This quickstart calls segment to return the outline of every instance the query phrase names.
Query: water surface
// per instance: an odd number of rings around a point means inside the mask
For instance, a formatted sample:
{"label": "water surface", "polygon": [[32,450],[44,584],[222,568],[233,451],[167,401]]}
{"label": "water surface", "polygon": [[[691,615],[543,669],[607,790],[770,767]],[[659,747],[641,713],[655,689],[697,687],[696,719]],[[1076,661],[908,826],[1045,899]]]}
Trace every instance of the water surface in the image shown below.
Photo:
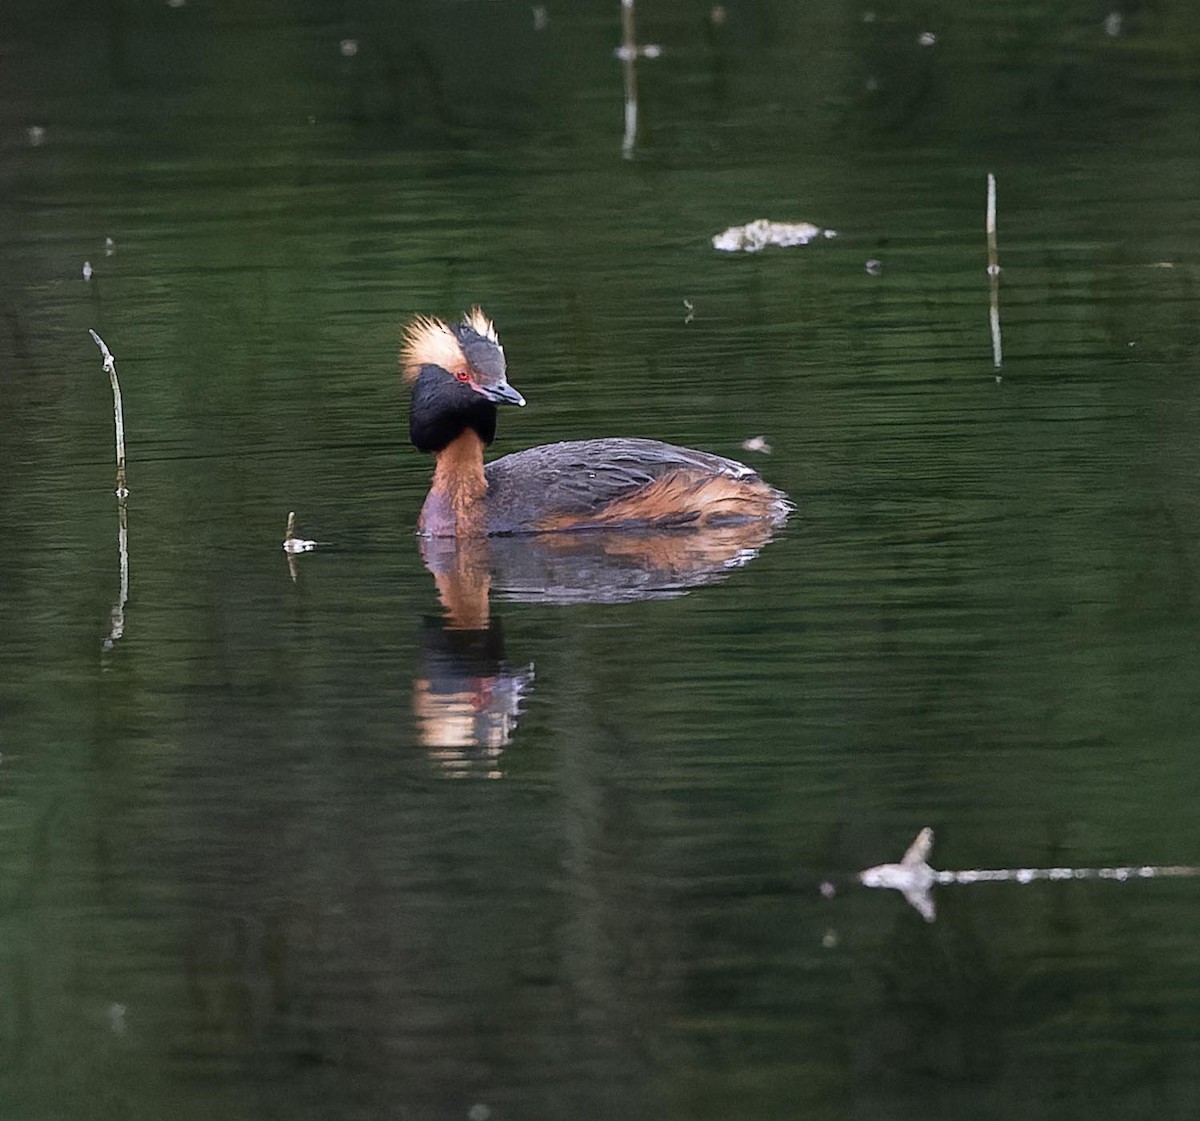
{"label": "water surface", "polygon": [[[639,64],[640,129],[625,160],[617,4],[547,5],[544,29],[521,3],[109,4],[13,2],[0,46],[0,1008],[0,1110],[6,1118],[1004,1117],[1194,1117],[1200,1085],[1200,892],[1191,880],[954,887],[931,925],[896,896],[853,888],[856,870],[898,857],[921,825],[936,827],[938,867],[1197,862],[1198,388],[1200,24],[1188,3],[1137,6],[1115,25],[1094,5],[739,4],[642,3],[639,32],[665,52]],[[467,563],[455,616],[412,534],[430,464],[409,447],[395,352],[408,314],[454,314],[479,301],[496,320],[526,410],[503,413],[497,453],[565,437],[651,435],[730,455],[761,433],[773,449],[753,463],[799,504],[788,526],[753,556],[651,596],[549,596],[532,553]],[[129,440],[128,599],[113,642],[120,583],[109,389],[87,327],[101,332],[119,359]],[[814,222],[838,234],[806,247],[735,258],[712,251],[711,234],[757,217]],[[999,178],[1003,368],[992,367],[982,218],[987,172]],[[289,566],[279,544],[289,509],[307,536],[331,543]]]}

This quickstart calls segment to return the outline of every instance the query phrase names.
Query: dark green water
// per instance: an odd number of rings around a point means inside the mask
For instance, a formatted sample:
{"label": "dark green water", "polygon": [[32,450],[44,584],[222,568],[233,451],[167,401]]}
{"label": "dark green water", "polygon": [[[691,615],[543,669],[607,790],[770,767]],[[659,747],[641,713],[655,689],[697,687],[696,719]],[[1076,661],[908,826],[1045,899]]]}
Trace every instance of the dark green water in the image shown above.
{"label": "dark green water", "polygon": [[[526,3],[6,1],[0,47],[0,1116],[15,1121],[68,1118],[1194,1118],[1200,1108],[1200,880],[943,888],[932,925],[893,894],[853,888],[854,871],[898,856],[921,825],[936,827],[938,867],[1198,862],[1200,543],[1200,14],[1188,1],[1111,4],[729,2],[716,25],[707,2],[642,0],[639,35],[665,52],[639,64],[640,133],[623,159],[619,4],[547,2],[543,29]],[[560,604],[539,583],[537,554],[499,555],[487,633],[450,631],[412,531],[430,468],[408,445],[396,359],[402,322],[416,311],[452,315],[478,300],[496,320],[527,409],[503,414],[498,452],[571,436],[652,435],[730,455],[761,433],[774,451],[753,461],[800,509],[761,554],[676,598]],[[112,640],[120,583],[109,386],[86,328],[101,332],[119,359],[129,443],[128,602]],[[711,234],[757,217],[818,222],[838,237],[740,258],[713,252]],[[1003,369],[992,369],[983,219],[987,172],[999,178]],[[332,544],[289,565],[279,545],[290,508],[305,534]]]}

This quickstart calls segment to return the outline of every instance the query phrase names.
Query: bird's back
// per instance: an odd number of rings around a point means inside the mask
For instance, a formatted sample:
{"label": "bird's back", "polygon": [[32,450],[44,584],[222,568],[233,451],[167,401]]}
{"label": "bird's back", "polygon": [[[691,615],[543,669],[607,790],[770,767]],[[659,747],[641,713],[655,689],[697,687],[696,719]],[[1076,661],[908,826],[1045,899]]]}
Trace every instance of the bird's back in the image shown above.
{"label": "bird's back", "polygon": [[610,438],[547,444],[502,457],[486,466],[488,532],[492,534],[557,531],[607,527],[710,525],[752,520],[783,521],[791,507],[785,495],[764,483],[754,470],[731,459],[650,439]]}

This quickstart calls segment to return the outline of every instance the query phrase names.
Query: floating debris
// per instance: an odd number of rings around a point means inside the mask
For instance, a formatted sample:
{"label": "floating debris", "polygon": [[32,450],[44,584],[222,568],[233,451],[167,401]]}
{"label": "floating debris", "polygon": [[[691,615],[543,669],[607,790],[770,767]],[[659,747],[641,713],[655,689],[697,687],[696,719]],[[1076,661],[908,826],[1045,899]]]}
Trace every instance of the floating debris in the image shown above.
{"label": "floating debris", "polygon": [[342,56],[348,58],[353,57],[358,54],[359,45],[357,39],[348,38],[340,41],[339,45],[339,49]]}
{"label": "floating debris", "polygon": [[36,125],[27,127],[26,133],[30,146],[37,147],[44,143],[46,136],[46,131],[44,127]]}
{"label": "floating debris", "polygon": [[741,446],[744,451],[754,452],[769,455],[772,450],[764,435],[759,435],[745,440]]}
{"label": "floating debris", "polygon": [[314,550],[318,545],[323,545],[328,543],[298,537],[295,531],[295,512],[291,511],[288,516],[285,537],[282,547],[287,556],[287,562],[292,583],[296,583],[298,578],[298,568],[296,560],[296,555]]}
{"label": "floating debris", "polygon": [[537,5],[532,8],[533,26],[535,31],[542,31],[547,27],[549,20],[547,9],[541,5]]}
{"label": "floating debris", "polygon": [[831,238],[837,236],[835,230],[823,229],[809,222],[776,222],[761,217],[743,226],[734,226],[712,237],[713,248],[725,252],[757,252],[770,245],[788,247],[805,245],[820,237]]}
{"label": "floating debris", "polygon": [[917,41],[920,46],[925,47],[931,47],[937,44],[937,36],[932,32],[926,31],[919,34]]}
{"label": "floating debris", "polygon": [[295,528],[295,511],[290,511],[287,520],[286,534],[283,544],[284,551],[293,554],[311,551],[323,542],[301,538],[296,535]]}
{"label": "floating debris", "polygon": [[936,874],[927,861],[933,842],[933,832],[930,827],[922,829],[899,862],[874,866],[859,873],[859,881],[866,887],[899,890],[909,904],[915,908],[927,921],[932,922],[936,917],[936,910],[930,891],[936,881]]}
{"label": "floating debris", "polygon": [[1107,880],[1121,882],[1137,879],[1200,876],[1200,867],[1179,865],[1142,865],[1138,866],[972,869],[953,871],[938,871],[928,864],[934,838],[933,829],[926,827],[920,831],[899,863],[878,865],[860,872],[857,879],[865,887],[895,889],[930,923],[936,919],[936,909],[932,894],[934,885],[968,885],[980,883],[1011,882],[1026,884],[1037,881]]}
{"label": "floating debris", "polygon": [[719,27],[724,25],[727,20],[727,12],[724,6],[720,4],[715,4],[710,11],[710,21],[713,26]]}
{"label": "floating debris", "polygon": [[115,240],[110,236],[105,238],[105,256],[112,256],[115,251]]}
{"label": "floating debris", "polygon": [[658,44],[645,44],[640,46],[623,45],[613,50],[616,58],[622,61],[631,61],[639,57],[652,60],[661,57],[663,50],[662,46]]}
{"label": "floating debris", "polygon": [[167,6],[174,9],[182,8],[185,4],[187,0],[167,0]]}
{"label": "floating debris", "polygon": [[865,270],[869,275],[876,276],[880,275],[882,271],[882,262],[878,259],[873,258],[867,260],[865,264]]}
{"label": "floating debris", "polygon": [[689,300],[685,298],[683,301],[683,305],[687,313],[684,319],[684,324],[686,325],[691,323],[695,316],[693,303]]}
{"label": "floating debris", "polygon": [[1122,31],[1123,25],[1123,15],[1118,11],[1112,11],[1105,19],[1103,25],[1105,33],[1110,37],[1119,37]]}
{"label": "floating debris", "polygon": [[82,276],[85,281],[90,281],[94,273],[94,271],[90,261],[85,260],[81,272]]}

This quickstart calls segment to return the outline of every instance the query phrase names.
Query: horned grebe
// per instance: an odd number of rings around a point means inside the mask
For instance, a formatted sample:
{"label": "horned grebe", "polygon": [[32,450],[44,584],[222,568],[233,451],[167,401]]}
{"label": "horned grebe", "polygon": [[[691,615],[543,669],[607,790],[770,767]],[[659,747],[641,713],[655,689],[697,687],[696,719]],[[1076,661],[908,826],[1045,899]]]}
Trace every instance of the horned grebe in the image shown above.
{"label": "horned grebe", "polygon": [[570,441],[538,446],[484,464],[483,449],[495,439],[497,404],[525,405],[524,397],[507,382],[505,356],[492,323],[477,306],[453,325],[431,317],[417,317],[406,329],[401,361],[405,380],[411,385],[410,438],[416,449],[435,455],[434,479],[418,520],[418,533],[434,537],[465,537],[603,529],[699,527],[762,521],[781,523],[793,507],[785,494],[765,483],[753,469],[728,458],[648,439],[612,438]]}

